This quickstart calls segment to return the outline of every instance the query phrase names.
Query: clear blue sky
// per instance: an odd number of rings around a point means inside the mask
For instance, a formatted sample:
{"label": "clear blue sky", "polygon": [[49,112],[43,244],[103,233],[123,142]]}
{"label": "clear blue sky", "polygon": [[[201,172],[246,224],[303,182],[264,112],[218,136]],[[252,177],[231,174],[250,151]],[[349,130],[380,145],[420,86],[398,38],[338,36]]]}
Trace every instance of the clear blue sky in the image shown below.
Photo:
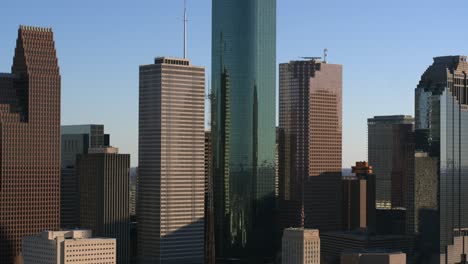
{"label": "clear blue sky", "polygon": [[[468,54],[468,34],[466,29],[468,12],[466,0],[441,1],[427,0],[397,0],[387,1],[365,0],[278,0],[277,62],[285,62],[303,56],[321,56],[323,48],[329,48],[329,62],[344,64],[344,84],[343,131],[344,139],[343,166],[348,168],[354,161],[366,159],[367,130],[366,119],[374,115],[401,114],[414,114],[414,90],[422,73],[432,62],[432,57],[442,55]],[[154,56],[182,56],[182,22],[183,0],[134,0],[130,1],[110,0],[83,0],[79,1],[49,0],[3,0],[0,6],[0,72],[10,72],[18,25],[22,24],[53,27],[62,75],[62,124],[103,123],[111,136],[111,143],[126,153],[132,153],[132,165],[137,165],[138,131],[138,65],[152,63]],[[188,54],[194,64],[206,66],[209,74],[211,50],[211,0],[188,0],[189,15]]]}

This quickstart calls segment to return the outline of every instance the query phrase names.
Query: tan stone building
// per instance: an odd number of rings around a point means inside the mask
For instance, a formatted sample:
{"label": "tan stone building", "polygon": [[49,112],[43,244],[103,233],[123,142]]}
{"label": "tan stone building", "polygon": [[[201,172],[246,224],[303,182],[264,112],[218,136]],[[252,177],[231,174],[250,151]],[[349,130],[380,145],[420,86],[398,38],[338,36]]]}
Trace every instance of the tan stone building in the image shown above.
{"label": "tan stone building", "polygon": [[92,238],[92,232],[89,230],[73,230],[71,231],[45,231],[35,236],[28,236],[23,238],[22,245],[23,250],[22,254],[23,258],[23,264],[67,264],[71,263],[76,264],[116,264],[116,239],[112,238]]}
{"label": "tan stone building", "polygon": [[300,228],[289,228],[284,230],[282,242],[282,264],[320,264],[320,243],[319,230],[308,229]]}

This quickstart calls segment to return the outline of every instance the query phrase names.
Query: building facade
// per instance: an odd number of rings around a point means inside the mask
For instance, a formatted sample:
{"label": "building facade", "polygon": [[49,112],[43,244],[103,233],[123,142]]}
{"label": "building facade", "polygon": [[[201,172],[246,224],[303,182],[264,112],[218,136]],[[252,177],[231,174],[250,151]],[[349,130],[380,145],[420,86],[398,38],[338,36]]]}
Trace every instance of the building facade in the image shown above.
{"label": "building facade", "polygon": [[45,231],[35,236],[28,236],[24,238],[22,242],[23,246],[22,257],[23,255],[23,264],[34,264],[38,263],[45,264],[116,264],[116,257],[117,243],[115,238],[93,238],[91,230],[71,230],[69,231]]}
{"label": "building facade", "polygon": [[411,150],[414,127],[414,118],[410,116],[398,115],[400,116],[378,116],[368,119],[368,154],[369,164],[374,168],[374,172],[376,176],[377,192],[376,204],[378,208],[406,207],[406,195],[408,190],[407,181],[408,164],[406,162],[409,156],[413,154]]}
{"label": "building facade", "polygon": [[61,226],[62,229],[71,229],[79,227],[79,210],[80,206],[79,189],[79,183],[76,168],[77,156],[81,154],[87,154],[89,149],[98,147],[109,146],[109,135],[104,134],[104,125],[69,125],[67,126],[61,126],[61,198],[60,208]]}
{"label": "building facade", "polygon": [[319,230],[306,229],[300,228],[289,228],[284,230],[282,241],[282,264],[320,264],[320,241]]}
{"label": "building facade", "polygon": [[[280,223],[280,227],[297,226],[297,219],[302,213],[306,228],[315,228],[324,231],[339,230],[342,224],[341,219],[341,203],[341,195],[342,139],[342,65],[330,64],[314,59],[280,64],[279,105],[279,186],[280,214],[295,214],[287,216],[282,215],[279,219],[288,219],[296,221],[291,223]],[[289,209],[293,207],[300,209],[295,211]]]}
{"label": "building facade", "polygon": [[58,229],[60,225],[60,107],[61,79],[55,47],[53,33],[50,28],[44,28],[25,26],[20,26],[16,46],[11,74],[0,74],[0,140],[1,144],[0,159],[0,263],[5,264],[17,263],[20,254],[22,237],[35,234],[46,229]]}
{"label": "building facade", "polygon": [[129,208],[130,158],[130,154],[117,154],[115,148],[109,148],[89,149],[89,154],[82,154],[78,156],[77,163],[77,173],[79,181],[79,190],[80,204],[79,211],[80,227],[92,230],[95,235],[102,237],[107,237],[116,238],[117,242],[117,264],[128,264],[130,260],[130,213]]}
{"label": "building facade", "polygon": [[[437,263],[451,263],[448,258],[449,247],[455,244],[455,234],[468,227],[468,195],[464,190],[468,188],[468,160],[467,156],[468,146],[468,83],[467,79],[468,65],[466,56],[446,56],[434,58],[434,62],[424,73],[415,91],[415,126],[417,137],[415,142],[425,142],[422,146],[425,152],[436,161],[436,173],[432,174],[437,182],[437,203],[435,207],[426,209],[432,209],[436,212],[432,216],[432,230],[439,230],[434,234],[429,235],[431,243],[430,248],[437,249],[432,252],[438,254]],[[424,237],[425,232],[421,232]]]}
{"label": "building facade", "polygon": [[204,263],[204,239],[205,175],[204,160],[205,144],[204,121],[205,85],[205,68],[191,65],[189,60],[172,58],[156,58],[154,64],[140,66],[139,143],[139,158],[138,203],[137,210],[139,254],[143,263],[169,263]]}
{"label": "building facade", "polygon": [[220,0],[212,2],[212,85],[214,100],[212,110],[213,162],[216,254],[218,258],[249,259],[254,262],[273,257],[273,227],[272,218],[274,206],[275,150],[275,105],[276,59],[276,0]]}

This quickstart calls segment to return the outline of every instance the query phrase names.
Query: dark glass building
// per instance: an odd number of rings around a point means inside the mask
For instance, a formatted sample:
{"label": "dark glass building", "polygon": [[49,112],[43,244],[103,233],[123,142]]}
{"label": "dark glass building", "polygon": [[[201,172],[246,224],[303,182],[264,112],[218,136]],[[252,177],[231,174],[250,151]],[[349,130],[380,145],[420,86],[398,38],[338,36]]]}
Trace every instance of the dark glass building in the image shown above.
{"label": "dark glass building", "polygon": [[273,224],[271,220],[274,208],[275,148],[275,91],[276,69],[276,0],[212,0],[212,79],[213,97],[212,116],[214,194],[216,258],[248,259],[255,263],[261,263],[261,259],[273,257],[272,246]]}
{"label": "dark glass building", "polygon": [[34,235],[45,230],[58,230],[60,226],[60,108],[61,78],[56,54],[53,31],[49,28],[44,28],[25,26],[20,26],[16,46],[11,74],[0,74],[0,255],[0,264],[20,263],[21,239],[26,236]]}
{"label": "dark glass building", "polygon": [[387,208],[404,207],[406,203],[408,169],[407,162],[409,155],[414,155],[414,149],[412,149],[413,142],[414,118],[410,116],[399,115],[393,116],[377,116],[368,119],[368,155],[369,163],[373,168],[376,176],[377,192],[376,203],[378,208]]}
{"label": "dark glass building", "polygon": [[[419,211],[419,219],[413,219],[421,224],[419,231],[423,237],[430,238],[425,240],[426,249],[436,249],[432,252],[424,252],[425,257],[431,256],[436,262],[431,263],[460,263],[465,252],[461,251],[455,254],[448,254],[448,247],[454,245],[455,237],[466,232],[468,225],[468,169],[468,92],[467,81],[468,65],[466,56],[448,56],[434,58],[434,62],[423,74],[415,92],[416,98],[415,103],[416,109],[415,124],[417,139],[417,150],[425,151],[437,164],[436,173],[427,173],[423,172],[425,176],[433,176],[437,183],[437,203],[433,208],[426,207]],[[433,226],[426,231],[438,230],[435,234],[425,235],[424,223]],[[418,182],[419,171],[415,171],[416,182]],[[432,209],[434,213],[426,213]],[[426,181],[432,182],[434,180],[426,179]]]}

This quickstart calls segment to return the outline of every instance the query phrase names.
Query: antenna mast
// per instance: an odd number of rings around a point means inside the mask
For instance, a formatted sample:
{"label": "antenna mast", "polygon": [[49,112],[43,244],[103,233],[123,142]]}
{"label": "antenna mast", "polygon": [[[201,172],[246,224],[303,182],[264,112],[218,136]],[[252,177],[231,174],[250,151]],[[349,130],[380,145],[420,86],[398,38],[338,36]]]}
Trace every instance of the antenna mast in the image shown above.
{"label": "antenna mast", "polygon": [[324,62],[327,63],[328,50],[326,47],[324,50]]}
{"label": "antenna mast", "polygon": [[187,2],[188,1],[184,0],[184,45],[183,58],[186,59],[187,49],[187,15],[186,8]]}

